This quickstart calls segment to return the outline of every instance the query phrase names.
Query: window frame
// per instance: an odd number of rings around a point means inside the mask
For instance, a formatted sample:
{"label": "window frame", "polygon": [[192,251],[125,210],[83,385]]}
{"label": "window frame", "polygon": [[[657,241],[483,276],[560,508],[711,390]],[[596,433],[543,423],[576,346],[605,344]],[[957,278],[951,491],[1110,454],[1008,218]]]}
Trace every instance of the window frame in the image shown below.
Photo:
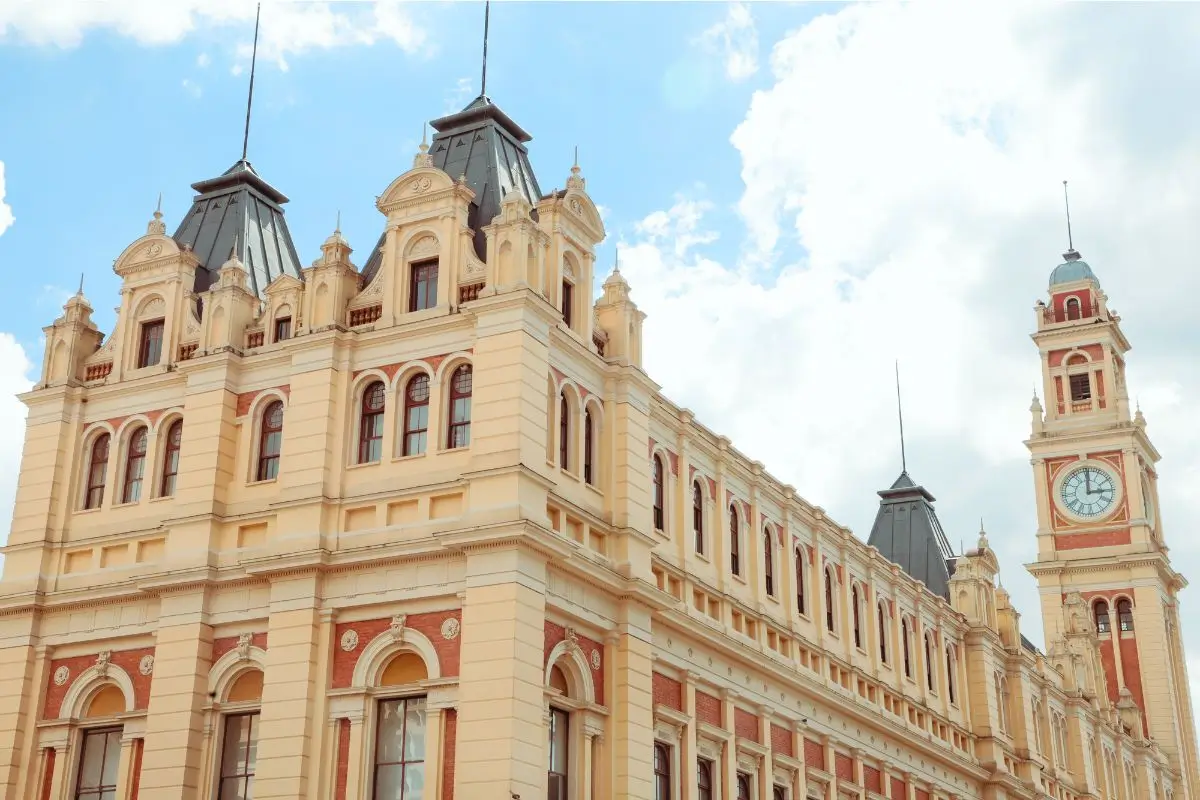
{"label": "window frame", "polygon": [[[471,437],[473,385],[473,366],[470,362],[457,365],[449,378],[449,399],[447,407],[447,450],[464,449],[470,446]],[[459,375],[466,375],[467,385],[465,392],[459,389]]]}
{"label": "window frame", "polygon": [[[403,388],[404,397],[402,409],[401,456],[406,457],[426,454],[428,445],[431,395],[431,378],[426,372],[419,371],[409,377]],[[424,398],[420,400],[413,400],[414,387],[420,381],[424,381]],[[413,421],[413,412],[424,408],[423,427],[417,427]]]}
{"label": "window frame", "polygon": [[656,740],[653,745],[653,754],[652,763],[654,778],[654,800],[674,800],[674,793],[672,772],[673,760],[673,748],[666,743]]}
{"label": "window frame", "polygon": [[[1071,402],[1075,403],[1092,401],[1093,396],[1090,371],[1085,371],[1068,374],[1068,391]],[[1080,391],[1077,396],[1077,386]]]}
{"label": "window frame", "polygon": [[[149,447],[149,427],[143,424],[137,426],[126,438],[122,479],[121,505],[140,503],[145,476],[145,470]],[[140,437],[140,449],[136,447]]]}
{"label": "window frame", "polygon": [[[93,438],[89,450],[89,457],[87,469],[85,476],[85,486],[83,510],[93,510],[101,508],[106,490],[107,476],[107,469],[111,456],[111,445],[112,437],[110,433],[106,431]],[[94,505],[92,501],[93,491],[98,493]],[[103,442],[103,449],[102,454],[97,448]],[[99,483],[95,480],[98,467],[99,471]]]}
{"label": "window frame", "polygon": [[559,395],[558,458],[558,467],[565,471],[570,471],[571,441],[571,406],[564,389]]}
{"label": "window frame", "polygon": [[731,574],[738,577],[742,577],[741,562],[740,522],[735,500],[729,505],[730,568]]}
{"label": "window frame", "polygon": [[926,676],[926,685],[929,692],[936,695],[938,693],[937,668],[937,659],[933,656],[937,652],[936,637],[934,631],[926,631],[924,634],[924,645]]}
{"label": "window frame", "polygon": [[163,440],[163,454],[160,472],[158,498],[173,497],[177,488],[178,469],[181,450],[183,419],[178,417],[168,425]]}
{"label": "window frame", "polygon": [[864,638],[862,634],[862,624],[861,594],[857,582],[852,582],[851,591],[853,641],[856,649],[864,650],[863,644]]}
{"label": "window frame", "polygon": [[655,453],[652,458],[652,520],[655,530],[665,533],[665,466],[661,454]]}
{"label": "window frame", "polygon": [[1116,601],[1115,606],[1117,611],[1118,625],[1118,629],[1120,633],[1131,633],[1135,631],[1135,622],[1133,614],[1133,605],[1131,600],[1125,597],[1121,597]]}
{"label": "window frame", "polygon": [[561,290],[562,292],[562,306],[561,310],[565,327],[569,329],[573,329],[575,299],[574,284],[569,279],[563,278]]}
{"label": "window frame", "polygon": [[585,483],[591,486],[596,486],[595,453],[595,431],[594,416],[590,406],[584,406],[584,448],[582,472]]}
{"label": "window frame", "polygon": [[[237,800],[245,795],[244,790],[252,785],[256,773],[258,736],[258,731],[261,725],[261,709],[254,709],[222,714],[220,746],[216,758],[216,800]],[[253,761],[248,760],[247,771],[229,775],[225,775],[226,749],[230,746],[229,733],[229,726],[232,720],[239,718],[255,718],[259,719],[252,720],[247,732],[246,742],[253,744],[255,753]],[[236,789],[233,795],[225,795],[226,780],[240,780],[241,793]]]}
{"label": "window frame", "polygon": [[694,538],[694,546],[696,554],[705,557],[704,518],[704,495],[699,476],[693,480],[692,515]]}
{"label": "window frame", "polygon": [[[115,795],[120,778],[119,774],[121,754],[120,736],[124,731],[123,726],[104,725],[79,730],[79,754],[74,765],[75,773],[74,788],[71,795],[72,800],[99,800],[109,793]],[[101,784],[97,787],[84,788],[82,784],[84,777],[84,765],[87,754],[87,742],[90,737],[104,736],[104,747],[101,758],[101,779],[102,781],[109,752],[109,744],[108,737],[115,733],[119,735],[115,751],[116,762],[114,770],[117,774],[113,784]]]}
{"label": "window frame", "polygon": [[[387,395],[386,385],[381,379],[369,381],[363,389],[359,399],[358,430],[356,454],[356,464],[368,464],[377,463],[382,459],[384,430],[386,421]],[[377,407],[371,403],[377,389],[380,402]]]}
{"label": "window frame", "polygon": [[[160,364],[162,359],[165,331],[165,317],[141,322],[139,326],[139,339],[137,355],[137,369],[143,369]],[[152,336],[156,332],[158,336]]]}
{"label": "window frame", "polygon": [[[409,313],[426,310],[437,307],[438,284],[440,279],[440,269],[439,258],[435,257],[410,263],[408,287],[409,294],[407,307]],[[432,282],[428,279],[432,273]]]}
{"label": "window frame", "polygon": [[750,774],[739,770],[735,776],[735,794],[736,800],[752,800],[754,795],[752,778]]}
{"label": "window frame", "polygon": [[826,630],[830,633],[836,634],[836,607],[834,593],[834,581],[832,565],[826,565],[824,570],[825,588],[824,598],[825,602]]}
{"label": "window frame", "polygon": [[947,644],[945,648],[946,669],[947,683],[947,698],[951,705],[957,706],[958,697],[957,688],[957,647],[953,644]]}
{"label": "window frame", "polygon": [[696,761],[697,781],[697,796],[698,800],[714,800],[714,788],[713,771],[714,761],[703,757],[697,757]]}
{"label": "window frame", "polygon": [[[255,474],[256,482],[272,481],[277,478],[281,462],[282,436],[284,424],[284,408],[282,400],[276,398],[266,403],[259,416],[258,456],[256,461]],[[269,426],[268,421],[277,406],[279,410],[279,417],[278,426]],[[273,454],[269,449],[270,437],[277,433],[276,445]],[[267,474],[273,464],[274,470],[273,474]]]}
{"label": "window frame", "polygon": [[1109,604],[1106,599],[1098,599],[1093,605],[1092,612],[1094,625],[1097,633],[1107,635],[1111,633],[1112,628],[1110,608]]}
{"label": "window frame", "polygon": [[768,522],[763,528],[764,572],[764,587],[768,597],[774,598],[776,594],[776,589],[774,577],[774,538],[772,534],[771,526]]}
{"label": "window frame", "polygon": [[913,676],[911,652],[911,636],[912,632],[911,627],[908,622],[908,616],[901,614],[901,634],[903,654],[903,672],[906,679],[912,680]]}
{"label": "window frame", "polygon": [[803,616],[807,617],[806,571],[806,555],[803,549],[805,545],[797,543],[794,552],[796,559],[795,574],[796,572],[796,601],[797,613]]}
{"label": "window frame", "polygon": [[[567,800],[571,796],[572,756],[571,748],[572,714],[566,709],[551,705],[548,722],[547,772],[547,788],[549,800]],[[565,751],[562,755],[563,773],[552,770],[555,763],[555,736],[558,719],[566,726],[562,738],[562,744]],[[551,785],[556,777],[562,793],[554,794]]]}
{"label": "window frame", "polygon": [[876,607],[877,612],[880,662],[884,665],[889,665],[888,655],[888,629],[889,627],[887,623],[890,618],[890,614],[887,609],[887,603],[886,599],[882,599],[877,602]]}
{"label": "window frame", "polygon": [[[377,697],[374,702],[374,718],[371,730],[370,753],[370,799],[375,800],[394,800],[379,796],[379,771],[381,766],[387,767],[400,765],[401,769],[401,785],[403,785],[403,775],[410,765],[421,764],[423,776],[422,784],[426,785],[432,776],[424,769],[430,762],[428,749],[429,719],[428,694],[403,694]],[[382,707],[389,703],[402,703],[403,720],[401,730],[401,746],[402,760],[397,762],[379,762],[380,728],[383,721]],[[408,704],[425,700],[423,727],[420,760],[407,761],[403,756],[403,748],[407,727]],[[419,800],[418,796],[410,800]]]}
{"label": "window frame", "polygon": [[273,326],[273,342],[277,343],[292,338],[292,317],[289,315],[275,318]]}

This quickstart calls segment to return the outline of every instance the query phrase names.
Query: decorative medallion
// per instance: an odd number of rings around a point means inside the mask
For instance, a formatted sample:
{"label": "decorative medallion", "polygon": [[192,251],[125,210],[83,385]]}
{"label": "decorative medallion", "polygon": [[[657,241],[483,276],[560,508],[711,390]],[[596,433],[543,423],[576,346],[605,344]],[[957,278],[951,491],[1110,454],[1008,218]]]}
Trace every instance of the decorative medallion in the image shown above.
{"label": "decorative medallion", "polygon": [[348,652],[354,651],[357,647],[359,643],[359,636],[356,630],[352,629],[348,629],[343,634],[340,641],[341,650]]}
{"label": "decorative medallion", "polygon": [[95,667],[97,674],[102,677],[107,675],[109,666],[111,661],[111,650],[104,650],[98,655]]}
{"label": "decorative medallion", "polygon": [[431,185],[431,178],[428,176],[420,176],[412,182],[412,192],[416,194],[424,193],[430,189]]}
{"label": "decorative medallion", "polygon": [[599,671],[601,664],[601,655],[598,649],[593,649],[591,655],[591,666],[594,671]]}
{"label": "decorative medallion", "polygon": [[139,663],[139,672],[144,676],[148,676],[152,674],[154,666],[154,656],[148,654],[143,656]]}
{"label": "decorative medallion", "polygon": [[580,201],[576,198],[571,200],[570,206],[573,211],[578,214],[582,214],[583,209]]}
{"label": "decorative medallion", "polygon": [[[438,240],[434,237],[430,235],[424,235],[415,241],[411,246],[409,250],[409,255],[413,257],[421,257],[434,254],[438,251]],[[424,180],[428,181],[428,177]]]}
{"label": "decorative medallion", "polygon": [[152,258],[157,256],[161,253],[162,249],[162,243],[154,243],[149,246],[147,251],[148,257]]}
{"label": "decorative medallion", "polygon": [[459,620],[453,617],[449,617],[442,622],[441,629],[441,635],[446,640],[453,640],[457,638],[460,632],[461,628]]}
{"label": "decorative medallion", "polygon": [[70,677],[70,669],[64,665],[57,668],[54,673],[53,678],[55,685],[60,686],[64,685]]}

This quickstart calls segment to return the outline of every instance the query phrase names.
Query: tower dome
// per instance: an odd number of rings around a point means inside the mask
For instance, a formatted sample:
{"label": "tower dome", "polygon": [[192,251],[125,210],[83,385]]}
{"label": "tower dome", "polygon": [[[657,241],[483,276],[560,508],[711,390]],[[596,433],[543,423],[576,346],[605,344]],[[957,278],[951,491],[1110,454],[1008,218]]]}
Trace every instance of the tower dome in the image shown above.
{"label": "tower dome", "polygon": [[1098,279],[1087,262],[1083,261],[1079,253],[1073,249],[1069,249],[1063,256],[1065,260],[1052,271],[1049,281],[1049,287],[1085,280],[1089,280],[1098,283]]}

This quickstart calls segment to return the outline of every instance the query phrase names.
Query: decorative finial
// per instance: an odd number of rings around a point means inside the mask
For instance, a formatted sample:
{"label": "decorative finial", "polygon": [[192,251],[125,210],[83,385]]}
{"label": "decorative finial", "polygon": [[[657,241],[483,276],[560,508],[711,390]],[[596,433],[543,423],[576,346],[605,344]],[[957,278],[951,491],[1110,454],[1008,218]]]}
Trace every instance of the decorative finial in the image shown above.
{"label": "decorative finial", "polygon": [[256,10],[256,18],[252,52],[252,59],[244,133],[243,147],[241,159],[244,163],[247,159],[248,147],[248,141],[256,66],[256,62],[257,42],[259,30],[259,22],[261,10],[261,3],[258,3]]}
{"label": "decorative finial", "polygon": [[161,190],[158,194],[157,204],[155,212],[155,217],[157,218],[161,216],[162,200],[162,193]]}
{"label": "decorative finial", "polygon": [[429,147],[427,143],[427,127],[425,123],[422,123],[422,139],[418,149],[418,153],[414,157],[413,168],[432,167],[432,156],[428,153]]}
{"label": "decorative finial", "polygon": [[84,278],[84,274],[82,271],[81,274],[79,283],[79,287],[77,291],[77,296],[83,297]]}
{"label": "decorative finial", "polygon": [[900,384],[898,365],[898,358],[895,363],[895,375],[897,398],[898,413],[900,440],[902,463],[902,473],[907,474],[906,461],[906,454],[904,433]]}
{"label": "decorative finial", "polygon": [[337,212],[336,218],[335,229],[335,233],[339,234],[341,233],[340,228],[340,208]]}
{"label": "decorative finial", "polygon": [[979,536],[977,544],[978,549],[982,551],[988,548],[989,544],[984,527],[983,519],[981,516]]}
{"label": "decorative finial", "polygon": [[487,52],[489,31],[490,9],[490,0],[485,0],[485,18],[483,42],[482,72],[480,97],[486,96],[487,60]]}
{"label": "decorative finial", "polygon": [[1069,209],[1069,200],[1067,187],[1068,182],[1063,179],[1064,201],[1068,234],[1068,251],[1063,254],[1064,260],[1069,261],[1079,260],[1081,256],[1074,248]]}
{"label": "decorative finial", "polygon": [[619,244],[614,244],[614,261],[613,274],[620,275],[619,260]]}
{"label": "decorative finial", "polygon": [[574,156],[573,163],[572,172],[576,172],[579,170],[578,145],[574,145]]}
{"label": "decorative finial", "polygon": [[1040,399],[1035,388],[1032,398],[1031,406],[1030,407],[1030,411],[1037,412],[1043,411],[1043,408],[1040,402]]}
{"label": "decorative finial", "polygon": [[147,224],[147,235],[165,235],[165,223],[162,222],[162,211],[161,213],[162,195],[160,191],[158,198],[156,209],[153,214],[153,219]]}
{"label": "decorative finial", "polygon": [[574,146],[574,160],[573,165],[570,170],[571,174],[566,183],[568,189],[573,189],[584,190],[586,182],[582,177],[580,167],[578,161],[578,146]]}

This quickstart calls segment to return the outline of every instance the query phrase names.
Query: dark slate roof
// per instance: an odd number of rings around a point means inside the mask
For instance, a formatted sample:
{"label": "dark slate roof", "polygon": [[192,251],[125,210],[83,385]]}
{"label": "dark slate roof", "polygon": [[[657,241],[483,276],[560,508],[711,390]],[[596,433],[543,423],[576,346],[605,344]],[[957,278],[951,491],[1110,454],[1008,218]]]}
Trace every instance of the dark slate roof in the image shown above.
{"label": "dark slate roof", "polygon": [[227,261],[236,244],[239,259],[245,264],[249,275],[249,288],[260,297],[268,284],[283,273],[301,279],[300,263],[285,220],[282,206],[288,199],[258,175],[248,161],[240,160],[220,176],[191,185],[197,193],[191,208],[173,236],[177,243],[189,246],[203,267],[197,270],[195,292],[205,291],[215,281],[218,270]]}
{"label": "dark slate roof", "polygon": [[[533,138],[488,98],[481,95],[461,111],[430,122],[436,132],[429,151],[434,166],[442,170],[456,181],[462,175],[475,194],[468,216],[468,225],[474,232],[474,244],[477,256],[484,261],[486,256],[486,237],[482,230],[499,214],[502,199],[511,189],[516,189],[533,205],[542,197],[525,145]],[[381,237],[365,263],[362,271],[364,284],[371,280],[381,264],[384,237]]]}
{"label": "dark slate roof", "polygon": [[949,599],[948,583],[954,567],[953,554],[933,507],[934,497],[926,490],[915,483],[905,470],[890,488],[877,492],[882,500],[868,542],[878,550],[881,555],[899,566],[912,577],[922,582],[935,594]]}
{"label": "dark slate roof", "polygon": [[1020,636],[1021,646],[1026,650],[1036,654],[1040,654],[1040,652],[1036,645],[1023,634]]}

